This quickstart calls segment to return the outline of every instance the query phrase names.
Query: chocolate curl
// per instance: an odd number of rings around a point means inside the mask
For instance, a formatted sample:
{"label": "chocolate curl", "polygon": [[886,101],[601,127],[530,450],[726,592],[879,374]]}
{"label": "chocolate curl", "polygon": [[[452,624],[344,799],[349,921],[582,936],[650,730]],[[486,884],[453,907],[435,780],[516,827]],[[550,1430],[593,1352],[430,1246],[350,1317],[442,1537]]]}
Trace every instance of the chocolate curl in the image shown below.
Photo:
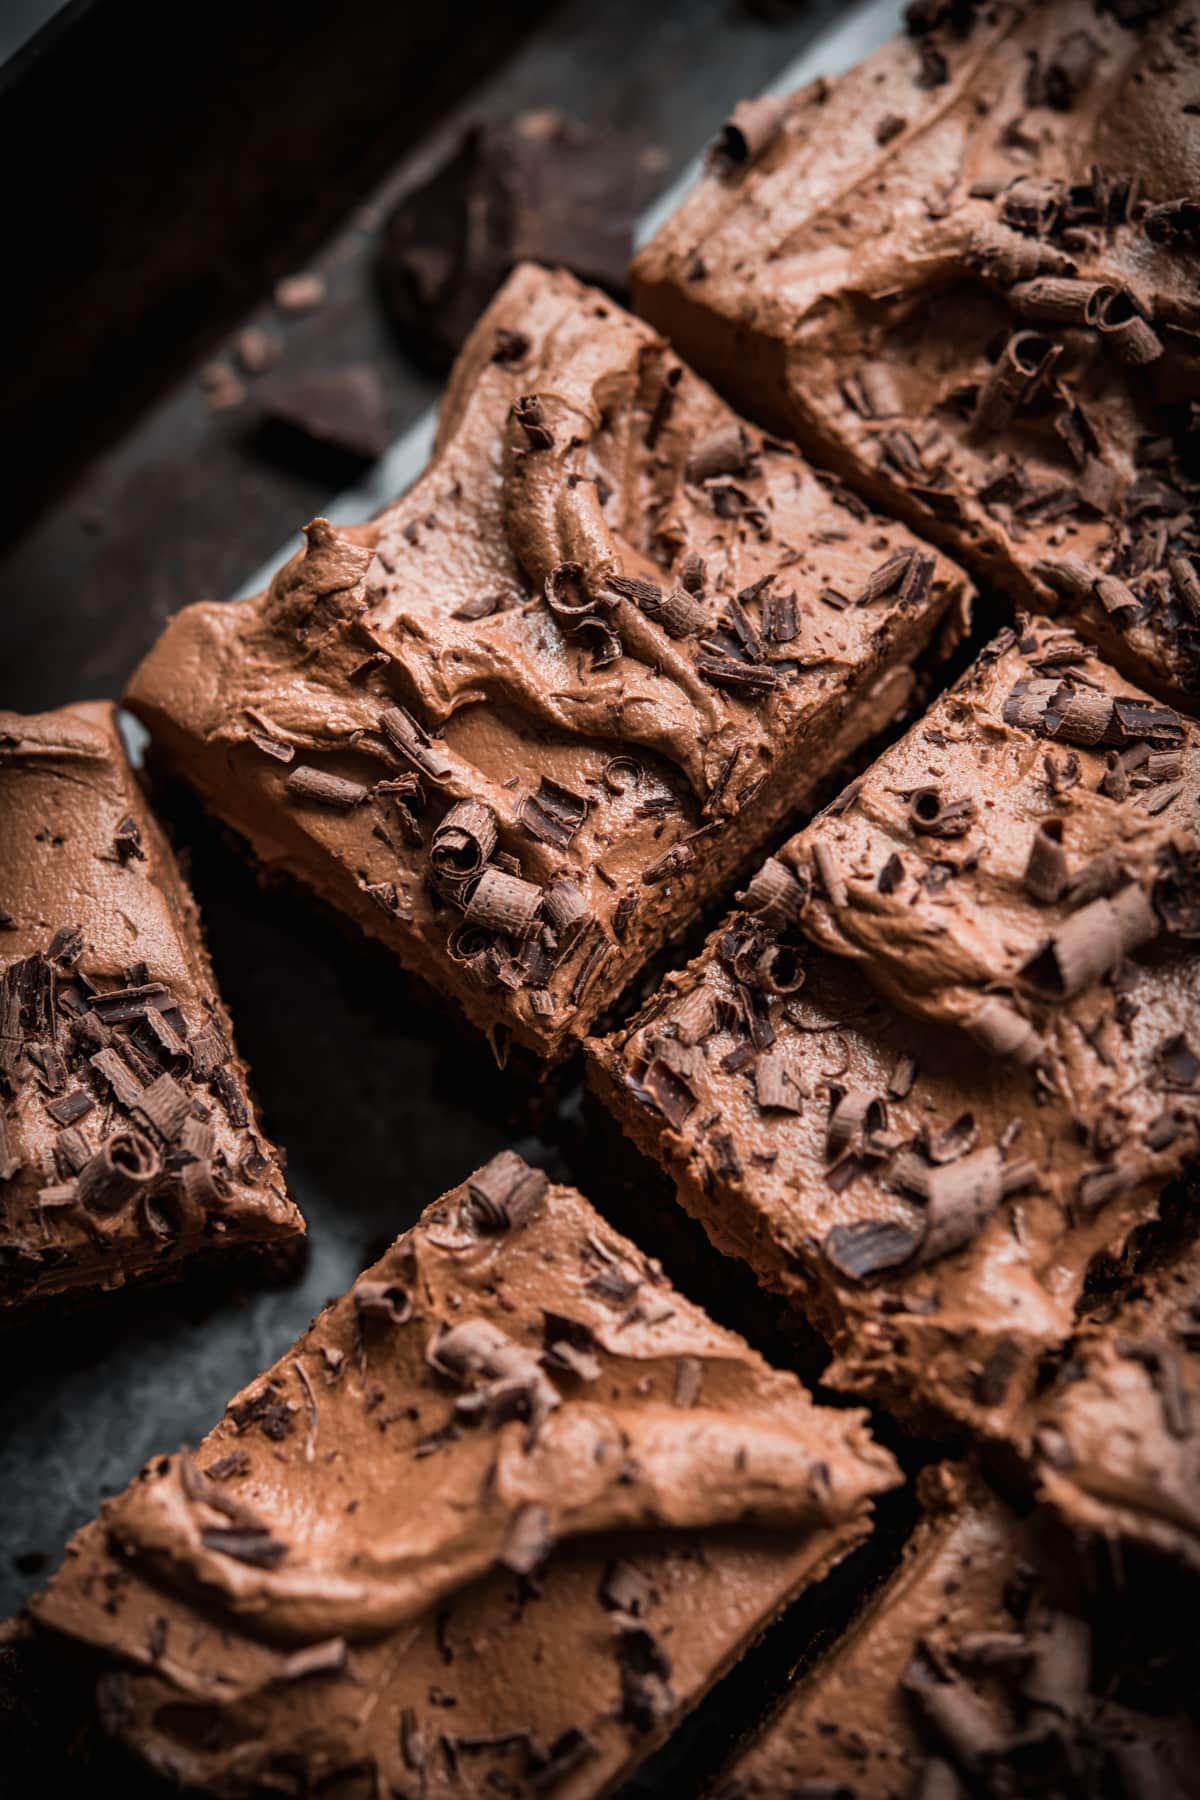
{"label": "chocolate curl", "polygon": [[439,783],[447,781],[453,772],[453,763],[443,750],[437,747],[430,735],[404,707],[397,706],[388,709],[380,715],[379,724],[392,746],[432,780]]}
{"label": "chocolate curl", "polygon": [[738,898],[745,908],[755,914],[769,929],[782,930],[797,926],[809,901],[810,891],[807,876],[803,879],[774,856],[767,859]]}
{"label": "chocolate curl", "polygon": [[812,847],[812,857],[822,886],[831,905],[838,911],[848,903],[848,893],[834,852],[830,845],[819,839]]}
{"label": "chocolate curl", "polygon": [[869,604],[891,593],[900,586],[916,553],[913,548],[895,551],[872,571],[856,598],[856,605]]}
{"label": "chocolate curl", "polygon": [[1019,407],[1028,403],[1061,354],[1061,347],[1039,333],[1025,331],[1012,336],[980,388],[973,420],[982,430],[999,430],[1008,424]]}
{"label": "chocolate curl", "polygon": [[1168,558],[1168,570],[1174,587],[1183,605],[1195,620],[1200,621],[1200,576],[1197,572],[1194,561],[1182,555]]}
{"label": "chocolate curl", "polygon": [[1015,179],[1004,192],[1001,208],[1003,220],[1020,230],[1041,238],[1048,235],[1060,213],[1066,196],[1063,184],[1053,179],[1034,176],[1022,176]]}
{"label": "chocolate curl", "polygon": [[472,1221],[477,1229],[494,1232],[517,1228],[527,1223],[540,1211],[550,1184],[545,1171],[527,1164],[515,1151],[502,1151],[467,1181],[468,1203]]}
{"label": "chocolate curl", "polygon": [[704,557],[697,551],[690,551],[685,554],[680,564],[678,573],[680,585],[691,595],[700,595],[704,590],[706,574],[706,566]]}
{"label": "chocolate curl", "polygon": [[498,833],[498,824],[495,812],[487,803],[469,799],[456,802],[444,816],[433,836],[430,852],[430,864],[439,875],[455,878],[471,876],[484,867],[495,849]]}
{"label": "chocolate curl", "polygon": [[664,595],[660,591],[653,597],[639,595],[637,602],[642,612],[649,618],[659,623],[669,636],[678,639],[695,636],[707,627],[708,617],[705,608],[682,586],[677,586]]}
{"label": "chocolate curl", "polygon": [[1043,948],[1021,968],[1020,977],[1029,987],[1057,999],[1070,999],[1116,969],[1125,956],[1157,935],[1160,924],[1148,897],[1136,883],[1130,883],[1111,898],[1100,898],[1078,909],[1053,933]]}
{"label": "chocolate curl", "polygon": [[1127,290],[1106,290],[1093,322],[1125,363],[1135,366],[1144,366],[1158,359],[1163,354],[1163,346],[1159,338],[1140,313],[1132,296]]}
{"label": "chocolate curl", "polygon": [[730,117],[722,126],[709,152],[709,165],[719,174],[728,175],[756,160],[774,140],[781,130],[788,103],[786,98],[763,97],[744,101],[736,105]]}
{"label": "chocolate curl", "polygon": [[1069,877],[1069,867],[1063,846],[1064,820],[1059,817],[1042,820],[1034,834],[1023,878],[1026,890],[1036,899],[1045,903],[1052,903],[1061,897]]}
{"label": "chocolate curl", "polygon": [[916,1256],[918,1266],[934,1261],[954,1252],[973,1240],[1004,1197],[1003,1159],[998,1147],[990,1146],[932,1170],[928,1178],[926,1229]]}
{"label": "chocolate curl", "polygon": [[1052,276],[1041,276],[1018,284],[1010,290],[1010,301],[1024,317],[1032,320],[1070,325],[1098,325],[1103,305],[1113,297],[1117,290],[1100,282]]}
{"label": "chocolate curl", "polygon": [[1002,1752],[1005,1743],[994,1727],[988,1708],[965,1681],[942,1673],[922,1647],[912,1658],[902,1678],[902,1685],[931,1731],[948,1749],[957,1767],[968,1774]]}
{"label": "chocolate curl", "polygon": [[135,1130],[125,1130],[114,1133],[104,1142],[79,1173],[77,1191],[78,1200],[89,1211],[104,1215],[115,1213],[135,1195],[145,1192],[161,1173],[162,1165],[158,1151],[145,1135]]}
{"label": "chocolate curl", "polygon": [[1104,574],[1094,569],[1079,556],[1069,554],[1038,559],[1034,565],[1034,573],[1056,592],[1065,597],[1081,603],[1097,597],[1107,612],[1114,615],[1125,609],[1135,609],[1139,603],[1137,597],[1127,585],[1111,574]]}
{"label": "chocolate curl", "polygon": [[312,766],[302,765],[292,770],[283,785],[290,800],[301,803],[307,802],[346,812],[362,803],[367,798],[368,790],[363,784],[339,777],[327,771]]}
{"label": "chocolate curl", "polygon": [[562,945],[572,941],[583,921],[588,915],[588,903],[580,887],[569,878],[559,878],[544,892],[543,906],[546,917]]}
{"label": "chocolate curl", "polygon": [[975,821],[978,813],[977,803],[968,798],[944,799],[936,787],[917,789],[910,798],[908,808],[909,823],[914,831],[920,834],[948,838],[963,837]]}
{"label": "chocolate curl", "polygon": [[1075,265],[1067,254],[1042,240],[1031,238],[996,220],[989,220],[976,229],[970,241],[966,254],[966,262],[985,279],[1006,287],[1016,283],[1025,283],[1040,275],[1074,275]]}
{"label": "chocolate curl", "polygon": [[861,1088],[840,1089],[832,1086],[833,1106],[827,1123],[825,1149],[827,1159],[833,1161],[857,1136],[874,1134],[886,1128],[887,1119],[886,1106],[883,1097]]}
{"label": "chocolate curl", "polygon": [[989,997],[976,1010],[965,1023],[973,1040],[986,1050],[998,1056],[1010,1056],[1023,1065],[1029,1065],[1037,1061],[1044,1049],[1043,1039],[1025,1017],[1008,1003],[996,997]]}
{"label": "chocolate curl", "polygon": [[1089,1693],[1092,1656],[1091,1630],[1083,1619],[1055,1611],[1041,1621],[1032,1637],[1034,1655],[1022,1685],[1024,1697],[1032,1710],[1050,1712],[1062,1721],[1073,1721],[1080,1717]]}
{"label": "chocolate curl", "polygon": [[772,995],[787,995],[797,992],[803,985],[806,978],[806,971],[800,950],[788,944],[773,943],[768,945],[755,960],[753,971],[753,983]]}
{"label": "chocolate curl", "polygon": [[699,484],[716,476],[745,474],[749,468],[754,448],[744,427],[734,421],[717,428],[693,444],[687,460],[685,475],[688,482]]}
{"label": "chocolate curl", "polygon": [[516,937],[524,937],[532,931],[543,897],[543,888],[491,865],[483,871],[473,890],[466,911],[467,921]]}

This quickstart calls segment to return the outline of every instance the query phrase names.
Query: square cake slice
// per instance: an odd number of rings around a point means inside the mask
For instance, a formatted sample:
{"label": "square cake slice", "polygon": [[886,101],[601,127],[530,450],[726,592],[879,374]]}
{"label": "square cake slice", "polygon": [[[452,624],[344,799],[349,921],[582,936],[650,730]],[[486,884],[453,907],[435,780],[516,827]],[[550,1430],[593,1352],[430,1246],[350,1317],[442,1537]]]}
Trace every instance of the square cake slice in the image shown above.
{"label": "square cake slice", "polygon": [[790,436],[878,505],[926,532],[1025,608],[1063,613],[1140,684],[1194,705],[1200,692],[1200,539],[1195,442],[1200,382],[1200,243],[1195,116],[1200,40],[1192,5],[1104,6],[1084,1],[910,7],[911,31],[841,78],[735,111],[699,184],[633,264],[634,303],[697,369],[760,423]]}
{"label": "square cake slice", "polygon": [[[1122,1543],[1147,1547],[1163,1559],[1200,1576],[1200,1248],[1194,1245],[1147,1273],[1112,1318],[1086,1327],[1075,1344],[1061,1380],[1033,1406],[1032,1437],[1040,1491],[1076,1534],[1092,1534],[1110,1549]],[[1176,1069],[1190,1092],[1200,1086],[1200,1062],[1193,1054]]]}
{"label": "square cake slice", "polygon": [[320,520],[265,594],[243,603],[195,605],[176,618],[132,680],[127,698],[168,762],[246,839],[263,867],[282,869],[372,934],[490,1035],[498,1055],[513,1040],[548,1058],[570,1049],[661,943],[682,928],[850,750],[895,717],[912,687],[912,665],[966,595],[962,573],[816,476],[794,452],[739,421],[646,326],[565,274],[519,269],[481,320],[452,376],[433,462],[415,488],[372,523],[341,534]]}
{"label": "square cake slice", "polygon": [[98,1292],[171,1274],[211,1254],[277,1244],[303,1233],[303,1222],[287,1194],[276,1154],[261,1132],[205,948],[195,904],[125,756],[112,706],[89,703],[33,717],[0,711],[0,1319],[71,1293]]}
{"label": "square cake slice", "polygon": [[1133,1230],[1157,1217],[1161,1192],[1200,1148],[1200,1090],[1192,1080],[1200,1014],[1200,956],[1166,936],[1124,960],[1115,986],[1099,981],[1060,1005],[1047,1052],[1034,1063],[997,1055],[950,1024],[916,1021],[878,997],[852,960],[813,947],[803,937],[802,833],[766,863],[702,953],[626,1026],[589,1046],[589,1079],[642,1151],[667,1169],[682,1204],[720,1249],[745,1260],[764,1284],[788,1296],[824,1335],[834,1354],[827,1380],[923,1422],[954,1420],[985,1436],[1013,1442],[1026,1427],[1020,1408],[1074,1334],[1092,1270],[1121,1258]]}
{"label": "square cake slice", "polygon": [[1068,630],[1037,619],[1002,634],[904,736],[788,845],[781,858],[807,895],[801,926],[812,941],[859,964],[890,1000],[916,1016],[960,1026],[987,1050],[1043,1066],[1052,1081],[1056,1058],[1069,1054],[1077,1020],[1063,1008],[1101,987],[1107,1003],[1095,1017],[1120,1019],[1127,959],[1163,935],[1192,946],[1200,936],[1200,726],[1128,685]]}
{"label": "square cake slice", "polygon": [[967,1800],[967,1796],[1122,1796],[1175,1800],[1194,1795],[1200,1733],[1160,1695],[1147,1698],[1140,1670],[1123,1662],[1119,1637],[1114,1656],[1111,1626],[1035,1516],[1022,1517],[978,1481],[949,1466],[928,1469],[921,1483],[926,1509],[895,1575],[869,1600],[847,1633],[802,1673],[770,1722],[735,1755],[711,1795],[716,1800]]}
{"label": "square cake slice", "polygon": [[110,1729],[152,1767],[190,1789],[233,1797],[260,1793],[597,1795],[611,1793],[793,1595],[821,1578],[869,1529],[872,1497],[895,1484],[895,1464],[869,1437],[861,1414],[825,1408],[669,1287],[660,1269],[607,1227],[584,1198],[505,1152],[437,1203],[262,1377],[237,1396],[199,1450],[157,1459],[70,1544],[62,1568],[32,1605],[33,1623],[89,1657]]}

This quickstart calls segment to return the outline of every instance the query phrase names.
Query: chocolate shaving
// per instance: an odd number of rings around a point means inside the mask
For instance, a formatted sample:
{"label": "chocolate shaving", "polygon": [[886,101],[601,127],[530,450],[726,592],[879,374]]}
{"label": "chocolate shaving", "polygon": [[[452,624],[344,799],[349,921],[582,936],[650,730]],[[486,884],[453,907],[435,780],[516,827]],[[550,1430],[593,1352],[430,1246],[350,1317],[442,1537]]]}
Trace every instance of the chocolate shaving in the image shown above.
{"label": "chocolate shaving", "polygon": [[786,1049],[782,1046],[777,1046],[758,1057],[754,1067],[755,1090],[759,1107],[763,1110],[799,1113],[803,1110],[804,1091],[802,1082]]}
{"label": "chocolate shaving", "polygon": [[468,1179],[466,1210],[475,1229],[484,1232],[498,1232],[517,1229],[529,1222],[542,1207],[549,1189],[549,1179],[543,1170],[530,1166],[515,1152],[507,1150],[500,1153]]}
{"label": "chocolate shaving", "polygon": [[1057,1000],[1070,999],[1116,969],[1126,955],[1156,936],[1161,926],[1150,902],[1140,887],[1131,882],[1111,898],[1098,898],[1071,915],[1051,935],[1044,946],[1019,969],[1020,979],[1030,988]]}
{"label": "chocolate shaving", "polygon": [[708,153],[709,166],[715,173],[728,177],[757,160],[781,132],[788,104],[786,99],[769,96],[739,102],[721,128]]}
{"label": "chocolate shaving", "polygon": [[798,924],[808,903],[810,889],[806,880],[774,856],[767,858],[738,899],[743,906],[771,930],[790,929]]}
{"label": "chocolate shaving", "polygon": [[393,748],[433,781],[441,783],[449,779],[453,771],[453,762],[437,745],[425,730],[405,708],[398,706],[387,709],[380,715],[379,724]]}
{"label": "chocolate shaving", "polygon": [[523,826],[532,838],[562,851],[566,850],[588,815],[588,803],[586,799],[547,777],[541,777],[537,795],[523,798],[517,814]]}
{"label": "chocolate shaving", "polygon": [[734,421],[717,428],[693,444],[686,465],[686,480],[696,484],[701,484],[716,477],[747,474],[753,453],[751,442],[743,426]]}
{"label": "chocolate shaving", "polygon": [[145,861],[145,852],[142,846],[140,829],[135,819],[127,816],[117,827],[114,838],[114,847],[118,860],[124,864],[132,860]]}
{"label": "chocolate shaving", "polygon": [[830,845],[822,840],[817,840],[812,847],[812,858],[824,892],[831,905],[839,910],[848,904],[848,894],[835,853]]}
{"label": "chocolate shaving", "polygon": [[200,1532],[203,1547],[252,1566],[267,1569],[274,1569],[287,1555],[287,1545],[271,1537],[267,1527],[231,1527],[208,1527]]}
{"label": "chocolate shaving", "polygon": [[976,801],[968,799],[945,800],[936,787],[917,788],[908,800],[908,821],[914,830],[927,837],[954,838],[965,836],[980,814]]}
{"label": "chocolate shaving", "polygon": [[836,1225],[826,1235],[822,1244],[822,1255],[840,1275],[854,1282],[863,1281],[874,1275],[895,1269],[908,1262],[920,1241],[921,1231],[892,1219],[863,1219],[849,1223]]}
{"label": "chocolate shaving", "polygon": [[1023,877],[1024,886],[1034,899],[1049,904],[1058,900],[1066,888],[1069,877],[1069,866],[1063,845],[1064,819],[1050,818],[1040,822],[1033,838]]}

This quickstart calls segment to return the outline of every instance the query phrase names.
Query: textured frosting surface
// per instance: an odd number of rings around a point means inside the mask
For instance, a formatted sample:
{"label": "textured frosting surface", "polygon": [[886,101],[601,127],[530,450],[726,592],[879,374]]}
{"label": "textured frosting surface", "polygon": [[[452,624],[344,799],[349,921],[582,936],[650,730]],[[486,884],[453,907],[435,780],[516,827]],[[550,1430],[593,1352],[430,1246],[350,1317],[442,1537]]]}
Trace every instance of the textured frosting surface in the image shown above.
{"label": "textured frosting surface", "polygon": [[261,1136],[205,949],[195,905],[125,758],[112,707],[95,703],[35,716],[0,714],[0,1310],[78,1289],[113,1288],[205,1252],[285,1238],[304,1230],[271,1148]]}
{"label": "textured frosting surface", "polygon": [[647,328],[568,276],[523,268],[508,282],[463,351],[445,401],[435,459],[415,489],[373,523],[341,535],[319,520],[267,593],[246,603],[193,607],[175,619],[131,683],[129,699],[169,759],[269,865],[282,866],[390,945],[407,965],[454,998],[501,1050],[509,1037],[551,1055],[584,1030],[645,959],[859,741],[895,717],[911,685],[911,662],[966,593],[962,574],[816,477],[796,454],[743,425]]}
{"label": "textured frosting surface", "polygon": [[859,963],[890,1000],[918,1016],[963,1026],[987,1049],[1031,1062],[1053,1056],[1064,1004],[1100,981],[1118,979],[1124,958],[1164,933],[1193,948],[1200,935],[1200,728],[1172,709],[1151,701],[1105,667],[1075,635],[1048,622],[1025,621],[1001,636],[839,802],[796,836],[781,857],[809,891],[802,928],[815,943]]}
{"label": "textured frosting surface", "polygon": [[866,1607],[838,1644],[798,1681],[773,1721],[730,1764],[712,1800],[777,1800],[784,1795],[853,1795],[856,1800],[890,1800],[911,1794],[932,1800],[965,1800],[965,1795],[1128,1794],[1174,1800],[1197,1793],[1199,1739],[1183,1718],[1159,1717],[1106,1697],[1103,1670],[1094,1657],[1085,1604],[1031,1520],[1021,1518],[988,1491],[949,1469],[936,1469],[922,1485],[929,1509],[910,1542],[900,1569]]}
{"label": "textured frosting surface", "polygon": [[[979,825],[976,852],[943,843],[910,894],[920,862],[905,845],[902,885],[881,896],[878,873],[898,852],[872,841],[896,809],[907,819],[910,759],[933,757],[957,800],[969,799],[981,821],[1014,803],[1005,768],[1036,784],[1045,746],[992,720],[980,697],[1019,678],[1024,653],[999,645],[938,710],[765,865],[700,956],[623,1030],[590,1044],[589,1075],[640,1147],[669,1168],[682,1202],[720,1248],[747,1260],[762,1280],[790,1295],[826,1335],[836,1355],[829,1379],[906,1412],[948,1414],[987,1434],[1010,1435],[1043,1360],[1070,1341],[1089,1271],[1100,1258],[1119,1257],[1133,1228],[1155,1217],[1162,1186],[1184,1169],[1200,1143],[1200,1073],[1195,1056],[1200,1003],[1200,957],[1171,934],[1149,934],[1065,998],[1036,1012],[1036,1056],[999,1053],[1031,1023],[1006,1003],[1007,1039],[907,1016],[876,996],[853,959],[864,950],[844,922],[857,896],[890,992],[921,1008],[972,988],[992,941],[1039,944],[1046,929],[1021,900],[1010,908],[991,879],[1023,861],[1028,820],[996,839]],[[834,910],[802,880],[810,861],[845,904]],[[1137,805],[1119,840],[1137,864]],[[842,858],[839,834],[860,832],[873,843]],[[967,782],[963,768],[991,745],[993,756]],[[849,955],[832,955],[805,940],[809,929]],[[813,857],[828,836],[839,856]],[[1091,793],[1077,815],[1092,822]]]}
{"label": "textured frosting surface", "polygon": [[1100,9],[1086,0],[921,9],[935,27],[894,42],[835,83],[819,82],[797,93],[733,145],[634,263],[634,301],[692,363],[754,416],[794,437],[874,500],[920,526],[1025,607],[1066,610],[1084,633],[1143,684],[1195,699],[1200,689],[1200,546],[1195,523],[1197,401],[1200,397],[1200,138],[1194,114],[1200,35],[1195,5]]}
{"label": "textured frosting surface", "polygon": [[199,1450],[157,1460],[70,1545],[63,1568],[32,1607],[36,1622],[89,1646],[100,1656],[102,1701],[114,1731],[162,1773],[220,1794],[315,1792],[323,1781],[363,1781],[363,1793],[602,1793],[637,1763],[786,1599],[826,1570],[869,1529],[870,1498],[895,1482],[894,1464],[868,1437],[861,1414],[828,1410],[671,1290],[658,1267],[606,1227],[584,1200],[506,1152],[432,1207],[273,1368],[235,1399]]}
{"label": "textured frosting surface", "polygon": [[1112,1320],[1083,1333],[1064,1376],[1035,1414],[1034,1443],[1042,1492],[1075,1529],[1145,1545],[1200,1573],[1200,1255],[1194,1246],[1169,1266],[1148,1275]]}

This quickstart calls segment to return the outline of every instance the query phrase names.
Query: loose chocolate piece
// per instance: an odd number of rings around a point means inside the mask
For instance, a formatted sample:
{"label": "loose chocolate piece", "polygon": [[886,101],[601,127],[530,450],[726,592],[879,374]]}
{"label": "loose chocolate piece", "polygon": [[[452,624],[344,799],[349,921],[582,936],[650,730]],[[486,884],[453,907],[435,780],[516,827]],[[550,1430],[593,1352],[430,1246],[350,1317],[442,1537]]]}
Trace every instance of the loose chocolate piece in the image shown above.
{"label": "loose chocolate piece", "polygon": [[[554,1792],[566,1781],[579,1800],[616,1789],[791,1598],[822,1578],[869,1530],[871,1500],[897,1480],[894,1462],[869,1439],[862,1413],[817,1406],[793,1376],[778,1373],[682,1297],[573,1190],[555,1186],[508,1151],[434,1205],[227,1413],[196,1453],[160,1456],[70,1544],[63,1567],[30,1609],[43,1650],[59,1644],[95,1679],[106,1722],[129,1752],[200,1791],[233,1798],[287,1783],[354,1789],[364,1768],[391,1793]],[[542,1202],[484,1241],[471,1226],[481,1196],[504,1205],[532,1184]],[[611,1304],[598,1276],[643,1296]]]}
{"label": "loose chocolate piece", "polygon": [[338,369],[281,371],[254,383],[253,398],[265,418],[311,441],[328,446],[358,460],[371,461],[383,455],[390,437],[384,392],[376,370],[368,364],[357,364]]}
{"label": "loose chocolate piece", "polygon": [[[1186,145],[1197,72],[1197,44],[1176,9],[1058,0],[1052,7],[944,7],[941,23],[898,38],[833,82],[812,83],[768,106],[762,134],[727,130],[707,173],[635,259],[631,279],[637,309],[755,420],[801,445],[858,493],[929,535],[1025,610],[1062,614],[1133,681],[1195,710],[1200,687],[1200,609],[1178,600],[1169,564],[1198,555],[1193,394],[1199,334],[1200,208]],[[1065,555],[1092,567],[1094,581],[1060,590],[1045,566]]]}
{"label": "loose chocolate piece", "polygon": [[[973,1793],[1183,1796],[1191,1792],[1200,1739],[1185,1703],[1150,1699],[1136,1655],[1114,1639],[1104,1657],[1090,1658],[1088,1615],[1098,1612],[1096,1598],[1037,1514],[1021,1516],[965,1469],[950,1464],[926,1468],[918,1484],[923,1512],[896,1572],[862,1604],[850,1627],[807,1662],[765,1724],[741,1742],[712,1792],[715,1800],[775,1800],[784,1795],[816,1800],[965,1799]],[[1169,1637],[1157,1639],[1163,1676],[1181,1696],[1187,1685],[1187,1651],[1173,1650]],[[1134,1751],[1142,1785],[1127,1783],[1128,1751]]]}
{"label": "loose chocolate piece", "polygon": [[[219,1001],[190,895],[125,757],[112,706],[95,704],[34,716],[0,714],[0,829],[10,918],[0,944],[0,1315],[180,1272],[190,1259],[278,1244],[303,1231],[272,1151],[263,1148],[245,1093],[245,1069],[234,1057],[228,1020]],[[45,919],[66,913],[66,921],[47,929]]]}
{"label": "loose chocolate piece", "polygon": [[[618,295],[623,292],[641,179],[639,142],[629,133],[598,130],[548,110],[473,125],[434,172],[399,198],[383,223],[380,255],[383,295],[394,323],[421,359],[444,369],[509,273],[524,260],[563,268]],[[492,332],[494,359],[503,366],[518,365],[529,357],[531,339],[523,329],[502,325]]]}
{"label": "loose chocolate piece", "polygon": [[[526,267],[515,273],[465,348],[448,394],[442,435],[423,478],[373,522],[340,530],[319,519],[262,596],[182,613],[134,679],[129,697],[167,760],[248,845],[380,940],[498,1044],[562,1059],[660,948],[751,863],[783,820],[903,700],[922,652],[953,640],[966,580],[862,507],[854,514],[790,448],[739,419],[645,325],[567,275]],[[826,583],[850,595],[889,561],[895,578],[872,604],[837,615],[813,601]]]}

